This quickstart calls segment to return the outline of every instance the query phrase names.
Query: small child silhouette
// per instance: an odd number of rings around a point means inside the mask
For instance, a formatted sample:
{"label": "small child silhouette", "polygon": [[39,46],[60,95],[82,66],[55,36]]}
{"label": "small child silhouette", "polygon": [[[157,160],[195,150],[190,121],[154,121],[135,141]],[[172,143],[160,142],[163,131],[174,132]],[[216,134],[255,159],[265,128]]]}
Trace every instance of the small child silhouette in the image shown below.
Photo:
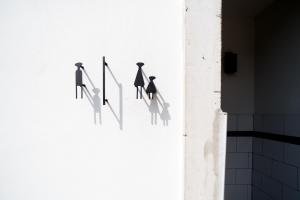
{"label": "small child silhouette", "polygon": [[154,95],[157,91],[156,87],[154,83],[155,82],[153,82],[156,77],[154,76],[150,76],[149,79],[150,81],[148,87],[147,86],[146,92],[148,95],[149,99],[153,98],[151,99],[153,99]]}

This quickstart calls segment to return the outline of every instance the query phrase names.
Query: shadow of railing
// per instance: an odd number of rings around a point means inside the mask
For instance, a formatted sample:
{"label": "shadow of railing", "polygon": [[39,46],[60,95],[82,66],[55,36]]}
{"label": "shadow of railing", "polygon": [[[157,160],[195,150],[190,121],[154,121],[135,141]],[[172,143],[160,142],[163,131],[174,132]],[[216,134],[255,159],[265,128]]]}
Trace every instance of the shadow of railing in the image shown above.
{"label": "shadow of railing", "polygon": [[120,130],[123,130],[123,89],[122,85],[116,78],[109,66],[107,66],[109,73],[113,79],[118,88],[119,92],[118,97],[119,95],[119,105],[118,114],[114,108],[114,107],[108,100],[107,104],[113,115],[117,121],[119,125]]}

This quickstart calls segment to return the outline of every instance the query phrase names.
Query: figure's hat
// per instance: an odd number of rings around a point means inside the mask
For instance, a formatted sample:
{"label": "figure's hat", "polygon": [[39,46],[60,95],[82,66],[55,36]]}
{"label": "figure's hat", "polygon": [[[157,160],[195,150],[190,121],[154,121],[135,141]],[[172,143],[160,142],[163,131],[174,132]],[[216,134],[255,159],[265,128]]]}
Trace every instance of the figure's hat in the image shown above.
{"label": "figure's hat", "polygon": [[152,81],[157,78],[155,76],[151,76],[149,77],[150,81]]}
{"label": "figure's hat", "polygon": [[137,64],[140,69],[144,64],[145,63],[139,62]]}
{"label": "figure's hat", "polygon": [[77,62],[76,64],[75,62],[75,66],[80,67],[82,67],[82,63],[81,62]]}

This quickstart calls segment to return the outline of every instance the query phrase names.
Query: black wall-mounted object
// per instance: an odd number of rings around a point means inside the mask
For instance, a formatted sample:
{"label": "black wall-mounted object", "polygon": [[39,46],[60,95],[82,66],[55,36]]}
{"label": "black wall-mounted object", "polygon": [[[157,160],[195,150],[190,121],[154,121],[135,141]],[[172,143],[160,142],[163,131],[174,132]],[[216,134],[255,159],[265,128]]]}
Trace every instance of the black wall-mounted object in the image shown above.
{"label": "black wall-mounted object", "polygon": [[154,79],[157,77],[154,76],[150,76],[149,79],[150,81],[147,87],[146,92],[149,98],[149,99],[153,99],[153,96],[157,91],[156,87],[154,83]]}
{"label": "black wall-mounted object", "polygon": [[144,82],[142,70],[142,65],[143,67],[144,63],[140,62],[137,63],[138,69],[138,70],[135,81],[134,80],[134,85],[136,88],[136,99],[138,99],[138,98],[139,88],[140,90],[140,99],[142,99],[142,91],[144,87],[145,83]]}
{"label": "black wall-mounted object", "polygon": [[106,95],[105,91],[106,93],[105,87],[106,89],[106,82],[105,77],[106,67],[108,67],[108,65],[105,59],[105,57],[104,55],[102,60],[103,74],[103,91],[102,89],[103,93],[103,105],[106,105],[106,102],[108,102],[108,98],[107,100],[106,97],[105,95]]}
{"label": "black wall-mounted object", "polygon": [[233,74],[237,72],[238,59],[238,55],[235,53],[229,52],[225,52],[224,55],[223,61],[223,65],[224,73],[229,74]]}
{"label": "black wall-mounted object", "polygon": [[85,84],[83,84],[82,71],[83,69],[84,71],[84,67],[83,67],[81,62],[77,62],[79,63],[75,63],[75,65],[77,68],[76,72],[75,73],[75,84],[76,98],[77,100],[77,87],[79,86],[81,89],[81,98],[83,98],[83,88],[81,87],[85,87]]}

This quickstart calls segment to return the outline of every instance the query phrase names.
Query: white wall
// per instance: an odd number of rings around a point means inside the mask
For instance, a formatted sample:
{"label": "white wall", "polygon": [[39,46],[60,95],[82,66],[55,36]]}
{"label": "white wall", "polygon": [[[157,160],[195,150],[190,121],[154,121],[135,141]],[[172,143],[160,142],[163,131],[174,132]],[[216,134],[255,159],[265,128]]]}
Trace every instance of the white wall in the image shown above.
{"label": "white wall", "polygon": [[300,114],[300,106],[299,101],[300,97],[299,88],[300,58],[298,54],[300,47],[300,38],[298,37],[300,32],[299,24],[300,14],[299,16],[300,3],[293,1],[278,1],[256,18],[256,89],[256,102],[255,100],[256,107],[255,109],[258,114]]}
{"label": "white wall", "polygon": [[254,85],[255,45],[254,47],[255,42],[254,17],[236,16],[224,16],[222,19],[222,52],[233,52],[238,54],[238,68],[236,74],[226,74],[222,71],[222,109],[229,113],[228,120],[228,131],[253,131],[254,96]]}
{"label": "white wall", "polygon": [[[65,200],[94,199],[117,200],[122,199],[141,200],[178,200],[183,198],[183,83],[183,15],[184,5],[182,0],[132,0],[128,1],[116,0],[85,1],[51,0],[35,1],[5,0],[0,2],[0,38],[1,50],[0,87],[2,94],[0,101],[0,199],[11,200],[35,200],[48,199]],[[94,124],[92,108],[86,98],[76,100],[74,84],[75,62],[82,61],[96,87],[100,87],[102,97],[101,58],[104,54],[118,82],[122,84],[123,130],[120,130],[119,125],[108,106],[102,107],[102,125]],[[144,70],[147,75],[157,75],[156,84],[165,101],[169,103],[171,119],[168,126],[164,127],[159,117],[157,126],[150,124],[150,113],[144,101],[135,99],[135,90],[133,84],[137,69],[135,63],[139,61],[145,62]],[[107,74],[107,96],[117,115],[119,110],[119,90],[109,74]]]}
{"label": "white wall", "polygon": [[299,67],[300,61],[298,54],[300,47],[300,40],[298,36],[300,32],[299,26],[300,14],[299,16],[300,5],[298,2],[290,1],[277,1],[256,18],[256,68],[255,79],[256,83],[255,92],[255,109],[256,113],[255,122],[255,130],[259,131],[296,136],[300,136],[299,116],[300,110],[299,101],[300,97],[299,92],[299,78],[298,74],[300,73]]}
{"label": "white wall", "polygon": [[228,74],[222,73],[222,109],[228,113],[243,114],[250,114],[254,113],[254,66],[255,62],[254,41],[254,18],[250,17],[227,17],[223,17],[222,26],[223,27],[222,32],[222,51],[226,52],[230,51],[238,54],[238,64],[237,73],[233,74]]}

